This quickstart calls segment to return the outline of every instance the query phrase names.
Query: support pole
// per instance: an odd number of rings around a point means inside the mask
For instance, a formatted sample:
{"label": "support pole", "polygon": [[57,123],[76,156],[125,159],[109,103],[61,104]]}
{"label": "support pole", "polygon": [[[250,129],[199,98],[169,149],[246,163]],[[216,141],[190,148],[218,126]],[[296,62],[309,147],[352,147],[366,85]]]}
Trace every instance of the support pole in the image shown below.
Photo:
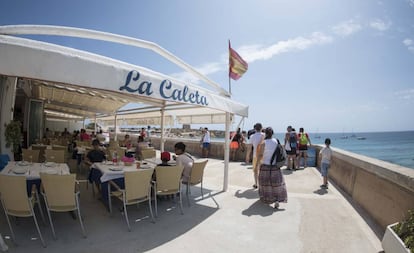
{"label": "support pole", "polygon": [[165,143],[164,135],[165,121],[164,117],[165,113],[165,110],[164,105],[161,109],[161,132],[160,147],[160,151],[163,152],[164,150],[164,141]]}
{"label": "support pole", "polygon": [[118,130],[117,123],[117,113],[115,113],[114,118],[114,132],[115,130],[114,140],[117,141],[117,134]]}
{"label": "support pole", "polygon": [[228,187],[228,176],[229,164],[230,144],[229,140],[230,134],[231,115],[230,114],[229,112],[226,112],[226,117],[225,115],[226,120],[225,127],[225,140],[224,159],[224,171],[223,190],[224,192],[227,191]]}

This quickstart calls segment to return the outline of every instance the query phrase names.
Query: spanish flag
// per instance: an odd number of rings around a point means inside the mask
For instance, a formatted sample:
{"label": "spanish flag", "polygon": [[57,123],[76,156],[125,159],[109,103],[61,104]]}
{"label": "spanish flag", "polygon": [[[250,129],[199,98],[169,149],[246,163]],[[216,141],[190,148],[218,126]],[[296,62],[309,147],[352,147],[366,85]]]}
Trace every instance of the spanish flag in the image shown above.
{"label": "spanish flag", "polygon": [[243,60],[237,52],[233,49],[231,47],[230,40],[229,43],[229,77],[233,79],[233,80],[237,80],[248,70],[248,66],[247,62]]}

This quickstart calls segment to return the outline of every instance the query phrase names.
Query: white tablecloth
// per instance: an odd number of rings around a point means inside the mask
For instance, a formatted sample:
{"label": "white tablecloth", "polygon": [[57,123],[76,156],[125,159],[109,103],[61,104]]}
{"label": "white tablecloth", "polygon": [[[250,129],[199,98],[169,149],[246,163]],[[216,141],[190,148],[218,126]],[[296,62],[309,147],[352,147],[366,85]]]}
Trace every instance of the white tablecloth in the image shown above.
{"label": "white tablecloth", "polygon": [[[123,178],[124,176],[124,171],[135,171],[137,170],[135,162],[134,164],[130,166],[126,166],[121,162],[117,165],[113,165],[112,163],[109,162],[105,163],[94,163],[91,168],[99,169],[102,173],[101,179],[100,177],[101,182],[105,182],[114,179],[119,178]],[[140,169],[150,169],[156,167],[151,164],[145,162],[141,162]]]}
{"label": "white tablecloth", "polygon": [[35,179],[40,179],[40,172],[55,174],[62,174],[60,175],[70,174],[69,166],[65,163],[39,163],[17,162],[9,162],[6,166],[0,173],[2,174],[20,176],[26,176],[26,178],[30,180]]}

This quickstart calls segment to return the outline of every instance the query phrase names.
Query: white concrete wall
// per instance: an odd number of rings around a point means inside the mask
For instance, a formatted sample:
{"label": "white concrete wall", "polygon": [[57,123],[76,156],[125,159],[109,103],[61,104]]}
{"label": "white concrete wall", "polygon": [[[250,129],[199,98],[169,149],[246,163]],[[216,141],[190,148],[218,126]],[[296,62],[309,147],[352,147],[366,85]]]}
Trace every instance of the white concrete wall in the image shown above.
{"label": "white concrete wall", "polygon": [[0,76],[0,102],[1,106],[0,113],[0,154],[8,154],[11,160],[13,160],[14,156],[11,148],[6,148],[6,144],[4,135],[5,131],[5,125],[9,123],[9,122],[13,120],[13,115],[15,100],[16,88],[17,82],[17,78],[13,77]]}
{"label": "white concrete wall", "polygon": [[81,130],[79,129],[83,128],[83,121],[78,122],[68,121],[60,121],[50,120],[46,120],[45,127],[54,132],[58,132],[59,134],[63,132],[64,128],[68,128],[66,129],[71,133],[75,130]]}

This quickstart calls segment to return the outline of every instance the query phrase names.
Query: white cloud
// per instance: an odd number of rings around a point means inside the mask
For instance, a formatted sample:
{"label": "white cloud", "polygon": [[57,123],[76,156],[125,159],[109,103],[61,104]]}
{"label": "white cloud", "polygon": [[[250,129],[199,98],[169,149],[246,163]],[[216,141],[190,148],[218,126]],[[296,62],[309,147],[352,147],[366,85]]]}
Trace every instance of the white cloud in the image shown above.
{"label": "white cloud", "polygon": [[320,45],[331,43],[333,40],[333,38],[324,34],[320,32],[314,32],[308,37],[298,37],[296,38],[278,42],[269,46],[257,45],[253,45],[240,47],[238,51],[241,56],[249,63],[259,60],[267,60],[272,58],[276,55],[289,52],[309,49],[310,47]]}
{"label": "white cloud", "polygon": [[362,26],[356,22],[351,19],[351,20],[346,21],[339,24],[333,27],[332,29],[334,33],[343,37],[345,37],[357,32],[362,29]]}
{"label": "white cloud", "polygon": [[407,38],[407,40],[406,38],[403,42],[404,45],[409,46],[413,45],[413,43],[414,45],[413,40]]}
{"label": "white cloud", "polygon": [[[315,32],[307,37],[299,37],[278,42],[274,44],[266,46],[264,45],[248,45],[242,46],[236,50],[243,59],[250,64],[259,60],[268,60],[279,54],[309,49],[310,47],[329,43],[333,42],[333,38],[320,32]],[[200,67],[196,67],[197,71],[205,75],[212,74],[221,71],[227,71],[228,57],[227,53],[222,56],[220,61],[216,62],[207,63]],[[171,76],[181,80],[195,82],[199,82],[198,78],[187,72],[173,73]]]}
{"label": "white cloud", "polygon": [[389,29],[391,25],[391,21],[385,22],[384,21],[379,19],[374,19],[376,20],[371,21],[369,25],[374,29],[381,31],[385,31]]}
{"label": "white cloud", "polygon": [[414,53],[414,41],[412,39],[408,39],[408,38],[404,40],[403,39],[403,44],[408,47],[406,48],[413,53]]}
{"label": "white cloud", "polygon": [[414,0],[407,0],[407,1],[411,7],[414,7]]}
{"label": "white cloud", "polygon": [[406,89],[408,90],[403,90],[395,92],[395,94],[399,99],[408,100],[414,100],[414,89]]}

